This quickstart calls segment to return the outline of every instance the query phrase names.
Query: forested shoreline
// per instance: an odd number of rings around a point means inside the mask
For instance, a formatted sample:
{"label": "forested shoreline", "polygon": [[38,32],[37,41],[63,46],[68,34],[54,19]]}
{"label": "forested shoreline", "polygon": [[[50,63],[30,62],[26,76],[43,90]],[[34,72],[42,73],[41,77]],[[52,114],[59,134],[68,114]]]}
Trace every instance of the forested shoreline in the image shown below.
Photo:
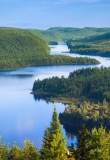
{"label": "forested shoreline", "polygon": [[70,50],[70,53],[78,53],[84,55],[96,55],[101,56],[110,57],[110,32],[106,33],[101,35],[89,37],[82,39],[74,41],[72,40],[68,41],[67,44]]}
{"label": "forested shoreline", "polygon": [[65,108],[64,112],[59,114],[59,118],[62,125],[63,124],[64,127],[67,133],[72,134],[70,133],[77,134],[80,129],[83,123],[84,125],[85,123],[85,127],[90,130],[95,127],[100,129],[101,125],[105,127],[109,132],[110,128],[110,107],[108,103],[104,99],[103,103],[97,103],[97,104],[84,101],[85,102],[74,104],[74,103],[69,105],[69,106]]}
{"label": "forested shoreline", "polygon": [[47,98],[51,97],[62,98],[60,97],[67,98],[71,98],[90,99],[93,101],[101,101],[105,98],[109,103],[110,101],[110,68],[103,67],[99,68],[95,67],[96,68],[92,68],[80,69],[70,73],[69,77],[68,78],[64,78],[63,75],[61,78],[57,77],[47,78],[43,80],[39,80],[39,79],[34,82],[32,92],[37,96],[38,94],[38,97],[44,95],[46,95]]}

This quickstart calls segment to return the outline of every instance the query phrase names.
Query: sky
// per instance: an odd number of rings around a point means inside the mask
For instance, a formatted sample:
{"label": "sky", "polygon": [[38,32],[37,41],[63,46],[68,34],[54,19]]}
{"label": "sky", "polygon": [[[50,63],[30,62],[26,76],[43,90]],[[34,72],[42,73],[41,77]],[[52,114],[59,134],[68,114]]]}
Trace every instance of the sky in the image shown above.
{"label": "sky", "polygon": [[110,0],[0,0],[0,27],[8,27],[25,28],[46,29],[50,28],[51,27],[76,27],[80,28],[87,27],[110,27]]}

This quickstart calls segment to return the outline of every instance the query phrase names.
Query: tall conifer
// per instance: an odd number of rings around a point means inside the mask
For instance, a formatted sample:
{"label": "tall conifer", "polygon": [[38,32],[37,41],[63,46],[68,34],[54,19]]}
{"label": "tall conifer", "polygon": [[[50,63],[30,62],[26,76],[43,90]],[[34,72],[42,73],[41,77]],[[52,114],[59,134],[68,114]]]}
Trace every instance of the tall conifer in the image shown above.
{"label": "tall conifer", "polygon": [[54,108],[54,111],[52,116],[52,120],[50,124],[50,127],[46,129],[44,134],[42,146],[41,151],[41,159],[44,160],[65,160],[66,158],[65,159],[66,155],[65,157],[66,151],[66,142],[64,138],[63,140],[63,134],[61,130],[61,126],[59,122],[58,116],[56,110],[56,108]]}
{"label": "tall conifer", "polygon": [[90,138],[90,133],[85,127],[85,125],[82,125],[82,127],[80,131],[79,130],[77,145],[76,158],[79,160],[89,160],[88,157],[88,149],[89,151],[88,145]]}

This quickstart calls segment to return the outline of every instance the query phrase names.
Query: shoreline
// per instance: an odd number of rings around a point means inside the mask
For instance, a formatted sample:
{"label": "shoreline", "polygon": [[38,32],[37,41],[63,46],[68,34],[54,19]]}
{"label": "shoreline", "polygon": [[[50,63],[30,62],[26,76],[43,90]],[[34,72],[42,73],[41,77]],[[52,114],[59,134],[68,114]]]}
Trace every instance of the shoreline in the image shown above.
{"label": "shoreline", "polygon": [[54,102],[65,104],[80,103],[84,102],[82,101],[87,101],[95,103],[98,103],[99,100],[97,99],[92,99],[84,97],[83,96],[79,98],[74,98],[76,97],[71,98],[67,97],[69,98],[63,97],[57,97],[55,94],[51,93],[46,93],[34,92],[29,93],[33,95],[35,99],[43,99],[48,102],[51,102],[56,103]]}

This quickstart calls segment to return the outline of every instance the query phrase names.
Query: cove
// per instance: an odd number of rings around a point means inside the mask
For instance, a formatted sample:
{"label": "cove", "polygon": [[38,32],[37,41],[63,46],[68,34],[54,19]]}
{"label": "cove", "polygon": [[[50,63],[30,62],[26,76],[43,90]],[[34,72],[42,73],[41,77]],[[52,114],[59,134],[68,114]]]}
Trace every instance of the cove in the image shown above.
{"label": "cove", "polygon": [[[70,74],[69,73],[80,68],[93,67],[95,67],[95,65],[71,65],[67,66],[64,65],[60,66],[46,66],[28,67],[24,68],[14,71],[0,72],[0,135],[2,136],[2,140],[9,144],[9,146],[12,146],[15,141],[17,145],[21,147],[23,146],[23,142],[26,138],[31,140],[36,148],[40,149],[41,144],[43,135],[44,135],[44,130],[49,126],[54,106],[56,106],[57,111],[58,113],[63,112],[66,106],[64,104],[58,103],[47,102],[44,100],[35,100],[33,95],[31,94],[30,94],[34,81],[39,78],[40,79],[49,78],[47,77],[57,76],[61,77],[62,75],[66,77]],[[70,54],[61,52],[68,52],[68,47],[64,44],[58,44],[60,45],[50,46],[51,50],[50,54],[52,55],[54,54],[58,55],[59,54],[72,56],[77,57],[81,55],[73,53]],[[94,56],[85,56],[88,57],[94,57],[99,60],[102,64],[96,65],[99,67],[103,65],[103,66],[110,67],[110,58]],[[71,143],[76,141],[76,139],[72,139],[67,136],[62,126],[63,133],[64,131],[64,136],[67,140],[67,145],[70,145]],[[80,57],[84,57],[84,54],[83,56]]]}

